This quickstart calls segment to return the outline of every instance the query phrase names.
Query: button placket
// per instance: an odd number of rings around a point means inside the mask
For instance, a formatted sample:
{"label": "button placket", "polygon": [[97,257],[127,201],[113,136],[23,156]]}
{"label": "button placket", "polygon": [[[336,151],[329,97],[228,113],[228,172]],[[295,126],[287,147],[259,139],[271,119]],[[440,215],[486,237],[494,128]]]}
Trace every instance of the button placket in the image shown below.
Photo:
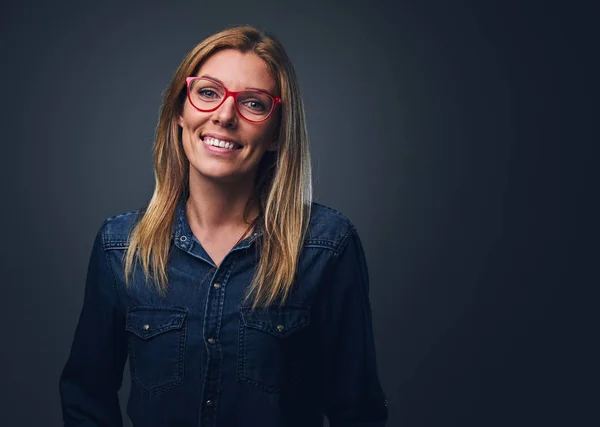
{"label": "button placket", "polygon": [[202,425],[215,426],[216,418],[216,410],[219,403],[217,399],[219,391],[218,386],[221,375],[220,371],[222,364],[222,352],[219,339],[220,329],[220,320],[223,314],[225,295],[225,285],[231,274],[234,264],[232,257],[226,257],[224,261],[217,268],[213,277],[212,289],[207,289],[207,297],[205,309],[205,320],[203,328],[207,353],[205,374],[204,381],[203,398],[204,404],[200,406],[207,410],[199,412]]}

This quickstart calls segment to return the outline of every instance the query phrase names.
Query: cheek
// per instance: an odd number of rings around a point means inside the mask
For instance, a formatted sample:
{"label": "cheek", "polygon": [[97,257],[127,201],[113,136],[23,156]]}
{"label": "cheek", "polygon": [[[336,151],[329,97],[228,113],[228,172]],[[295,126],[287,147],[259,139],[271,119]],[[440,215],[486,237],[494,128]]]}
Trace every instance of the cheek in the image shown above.
{"label": "cheek", "polygon": [[259,128],[256,128],[254,136],[260,146],[264,149],[268,149],[272,144],[273,139],[277,137],[275,134],[276,125],[272,123],[268,123],[270,124],[265,124]]}
{"label": "cheek", "polygon": [[189,161],[194,155],[194,149],[190,140],[189,135],[187,135],[184,130],[184,134],[182,136],[182,146],[185,156]]}
{"label": "cheek", "polygon": [[185,130],[186,129],[192,132],[194,132],[198,127],[202,125],[209,119],[210,115],[205,113],[200,112],[196,110],[187,103],[184,105],[184,109],[178,120],[178,124]]}

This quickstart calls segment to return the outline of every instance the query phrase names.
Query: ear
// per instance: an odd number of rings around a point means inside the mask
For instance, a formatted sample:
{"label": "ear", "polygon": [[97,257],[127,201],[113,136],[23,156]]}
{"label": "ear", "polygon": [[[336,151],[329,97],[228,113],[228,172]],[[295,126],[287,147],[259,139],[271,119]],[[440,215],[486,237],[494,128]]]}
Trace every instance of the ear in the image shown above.
{"label": "ear", "polygon": [[183,127],[183,116],[181,115],[178,116],[177,124],[181,127]]}

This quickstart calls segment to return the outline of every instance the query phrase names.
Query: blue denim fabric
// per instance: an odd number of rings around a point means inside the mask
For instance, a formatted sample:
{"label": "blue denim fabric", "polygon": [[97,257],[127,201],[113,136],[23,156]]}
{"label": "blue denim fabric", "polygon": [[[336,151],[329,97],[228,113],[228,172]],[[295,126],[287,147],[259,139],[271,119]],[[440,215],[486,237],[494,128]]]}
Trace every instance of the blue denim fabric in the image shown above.
{"label": "blue denim fabric", "polygon": [[122,426],[122,421],[117,392],[121,385],[124,365],[128,357],[132,382],[126,412],[136,427],[225,427],[248,426],[273,427],[322,427],[325,414],[333,427],[384,426],[388,414],[386,400],[378,379],[368,291],[368,273],[361,243],[355,227],[338,212],[317,203],[313,204],[308,236],[303,247],[293,293],[282,309],[276,306],[254,312],[241,302],[243,292],[250,282],[256,266],[258,240],[263,235],[260,229],[234,247],[217,268],[191,231],[185,212],[186,192],[179,200],[168,265],[169,293],[163,298],[145,283],[142,269],[137,265],[132,286],[125,288],[122,259],[128,244],[128,233],[142,211],[128,212],[105,220],[95,238],[88,268],[84,301],[69,357],[59,383],[65,427]]}

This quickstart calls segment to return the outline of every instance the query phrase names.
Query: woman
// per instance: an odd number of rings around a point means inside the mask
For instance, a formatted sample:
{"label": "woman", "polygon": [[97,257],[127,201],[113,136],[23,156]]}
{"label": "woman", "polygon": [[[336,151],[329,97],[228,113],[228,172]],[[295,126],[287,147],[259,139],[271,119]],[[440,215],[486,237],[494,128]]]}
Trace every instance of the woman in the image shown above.
{"label": "woman", "polygon": [[156,189],[147,207],[106,219],[95,238],[89,263],[83,307],[68,360],[59,382],[65,426],[122,426],[118,397],[125,361],[129,357],[132,382],[127,412],[135,426],[262,426],[322,426],[324,414],[333,426],[384,426],[388,409],[377,375],[368,291],[368,276],[362,247],[354,226],[340,213],[311,201],[311,171],[303,107],[294,70],[282,46],[273,37],[250,27],[234,27],[220,32],[199,43],[184,59],[166,92],[159,119],[154,150]]}

